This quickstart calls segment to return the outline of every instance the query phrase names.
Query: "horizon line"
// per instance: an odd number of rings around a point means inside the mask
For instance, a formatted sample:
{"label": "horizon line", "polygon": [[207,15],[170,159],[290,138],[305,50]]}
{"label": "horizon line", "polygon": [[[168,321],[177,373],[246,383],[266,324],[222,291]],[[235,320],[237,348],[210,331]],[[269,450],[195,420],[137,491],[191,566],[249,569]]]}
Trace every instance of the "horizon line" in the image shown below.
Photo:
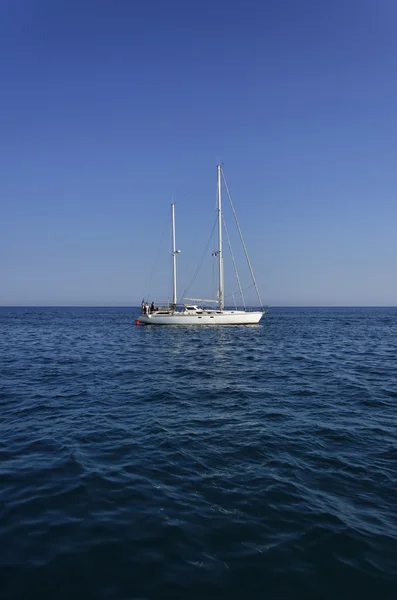
{"label": "horizon line", "polygon": [[[139,303],[135,305],[114,305],[68,304],[60,304],[56,305],[50,304],[42,304],[27,305],[23,304],[7,305],[0,305],[0,309],[5,308],[140,308],[141,304]],[[397,308],[397,305],[367,305],[369,304],[361,305],[360,304],[354,305],[345,305],[341,304],[336,305],[314,304],[290,305],[278,304],[276,305],[266,305],[263,307],[267,309],[276,308]],[[248,308],[255,308],[258,306],[254,304],[246,307]]]}

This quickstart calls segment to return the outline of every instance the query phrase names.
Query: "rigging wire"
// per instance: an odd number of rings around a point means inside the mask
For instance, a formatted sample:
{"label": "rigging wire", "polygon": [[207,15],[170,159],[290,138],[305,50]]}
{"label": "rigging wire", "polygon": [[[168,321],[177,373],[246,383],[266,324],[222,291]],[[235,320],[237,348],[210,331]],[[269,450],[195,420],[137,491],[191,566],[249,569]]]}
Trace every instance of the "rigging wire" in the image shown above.
{"label": "rigging wire", "polygon": [[195,281],[202,266],[209,246],[212,239],[215,228],[217,223],[217,219],[216,219],[212,228],[212,230],[207,243],[204,251],[199,263],[193,276],[187,287],[184,291],[182,297],[182,298],[186,297]]}
{"label": "rigging wire", "polygon": [[[228,298],[236,294],[240,293],[240,290],[234,290],[236,291],[232,292],[225,296],[225,297],[229,297]],[[241,290],[244,292],[248,290],[253,288],[254,286],[254,284],[251,284],[251,285],[244,288]]]}
{"label": "rigging wire", "polygon": [[216,285],[215,280],[216,282],[215,275],[215,262],[213,259],[212,264],[212,272],[211,291],[211,297],[214,298],[215,298],[217,293],[216,290]]}
{"label": "rigging wire", "polygon": [[[246,308],[246,306],[242,288],[241,287],[240,279],[239,277],[237,268],[234,256],[232,249],[228,231],[224,217],[222,214],[222,219],[224,228],[226,235],[227,240],[229,249],[231,256],[235,273],[240,293],[244,308]],[[233,299],[235,303],[235,300],[234,293],[232,293]]]}
{"label": "rigging wire", "polygon": [[251,264],[246,247],[242,234],[237,217],[231,197],[227,184],[223,171],[223,169],[221,169],[222,176],[229,199],[232,210],[235,220],[236,224],[244,251],[247,262],[251,275],[255,288],[261,308],[263,308],[263,306],[258,287],[255,278]]}

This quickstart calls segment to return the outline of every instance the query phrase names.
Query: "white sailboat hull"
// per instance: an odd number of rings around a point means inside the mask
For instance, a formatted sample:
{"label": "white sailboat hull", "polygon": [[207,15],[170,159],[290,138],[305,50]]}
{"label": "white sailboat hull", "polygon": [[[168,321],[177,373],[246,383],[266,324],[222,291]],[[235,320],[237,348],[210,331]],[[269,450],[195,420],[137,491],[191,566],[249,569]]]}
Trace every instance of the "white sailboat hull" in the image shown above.
{"label": "white sailboat hull", "polygon": [[261,311],[223,311],[212,314],[194,314],[182,312],[171,312],[168,314],[159,314],[141,315],[138,319],[139,323],[154,325],[180,325],[184,326],[197,325],[243,325],[258,324],[264,313]]}

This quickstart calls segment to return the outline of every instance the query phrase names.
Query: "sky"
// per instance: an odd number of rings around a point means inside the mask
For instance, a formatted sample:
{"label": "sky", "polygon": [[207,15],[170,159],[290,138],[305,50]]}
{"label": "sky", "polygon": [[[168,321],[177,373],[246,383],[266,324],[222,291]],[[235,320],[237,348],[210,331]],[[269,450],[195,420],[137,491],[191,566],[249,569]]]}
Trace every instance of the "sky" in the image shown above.
{"label": "sky", "polygon": [[[397,306],[397,3],[393,0],[199,0],[153,0],[149,2],[119,0],[0,0],[0,305],[53,305],[128,306],[139,304],[144,296],[159,302],[171,297],[170,204],[175,202],[178,255],[178,298],[186,290],[206,248],[210,251],[189,293],[206,298],[216,294],[216,272],[212,253],[218,243],[210,237],[216,214],[216,164],[221,161],[264,304],[272,306]],[[247,302],[257,303],[249,277],[227,220]],[[226,247],[226,297],[237,289]]]}

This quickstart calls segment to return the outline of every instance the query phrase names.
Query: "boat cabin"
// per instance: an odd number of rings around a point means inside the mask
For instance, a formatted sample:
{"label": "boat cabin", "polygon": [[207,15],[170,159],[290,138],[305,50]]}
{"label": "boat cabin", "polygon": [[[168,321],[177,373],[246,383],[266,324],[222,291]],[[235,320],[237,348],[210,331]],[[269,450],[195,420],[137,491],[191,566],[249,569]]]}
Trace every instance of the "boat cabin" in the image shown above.
{"label": "boat cabin", "polygon": [[196,305],[184,305],[184,310],[183,312],[191,314],[202,314],[203,312],[202,308],[201,308]]}

